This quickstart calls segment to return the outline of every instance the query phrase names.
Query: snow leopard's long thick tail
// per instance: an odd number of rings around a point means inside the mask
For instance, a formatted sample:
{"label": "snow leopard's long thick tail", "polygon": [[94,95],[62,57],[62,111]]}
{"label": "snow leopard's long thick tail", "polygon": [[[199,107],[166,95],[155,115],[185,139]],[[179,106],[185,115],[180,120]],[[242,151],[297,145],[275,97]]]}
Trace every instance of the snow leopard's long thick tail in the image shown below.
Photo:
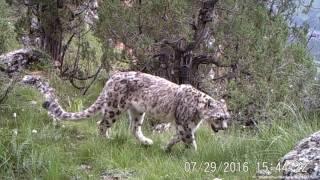
{"label": "snow leopard's long thick tail", "polygon": [[80,120],[82,119],[91,117],[98,113],[101,109],[103,105],[103,100],[100,96],[91,106],[84,110],[79,112],[67,112],[61,107],[57,101],[58,100],[48,101],[47,100],[43,103],[43,107],[48,110],[53,117],[62,120],[70,120],[68,121]]}
{"label": "snow leopard's long thick tail", "polygon": [[61,106],[56,98],[54,94],[54,89],[50,87],[48,83],[43,81],[40,76],[31,75],[27,75],[23,78],[22,82],[25,84],[28,84],[33,86],[37,88],[44,96],[45,97],[45,101],[42,106],[49,111],[49,114],[53,116],[55,118],[61,120],[71,120],[69,121],[79,120],[84,118],[88,118],[94,115],[100,111],[105,101],[105,98],[103,94],[100,94],[100,95],[94,103],[88,108],[82,111],[78,112],[66,112]]}

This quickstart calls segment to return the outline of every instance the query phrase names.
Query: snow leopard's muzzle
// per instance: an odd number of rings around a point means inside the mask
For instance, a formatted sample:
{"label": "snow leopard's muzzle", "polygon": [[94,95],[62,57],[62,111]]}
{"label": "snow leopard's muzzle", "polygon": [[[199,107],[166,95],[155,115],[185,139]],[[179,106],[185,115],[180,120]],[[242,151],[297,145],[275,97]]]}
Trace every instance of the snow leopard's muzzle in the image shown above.
{"label": "snow leopard's muzzle", "polygon": [[214,120],[212,120],[214,121],[210,123],[211,129],[216,133],[220,130],[226,130],[228,127],[228,123],[229,117],[220,117],[218,118]]}

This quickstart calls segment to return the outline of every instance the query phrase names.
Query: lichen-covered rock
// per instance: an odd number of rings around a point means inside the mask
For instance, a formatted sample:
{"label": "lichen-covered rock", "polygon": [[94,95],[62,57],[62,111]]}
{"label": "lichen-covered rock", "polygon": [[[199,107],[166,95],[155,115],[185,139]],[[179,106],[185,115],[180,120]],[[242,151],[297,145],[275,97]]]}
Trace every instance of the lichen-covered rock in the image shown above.
{"label": "lichen-covered rock", "polygon": [[304,139],[299,142],[294,149],[284,156],[281,160],[282,165],[283,169],[283,174],[284,178],[282,179],[320,179],[320,131],[319,131]]}

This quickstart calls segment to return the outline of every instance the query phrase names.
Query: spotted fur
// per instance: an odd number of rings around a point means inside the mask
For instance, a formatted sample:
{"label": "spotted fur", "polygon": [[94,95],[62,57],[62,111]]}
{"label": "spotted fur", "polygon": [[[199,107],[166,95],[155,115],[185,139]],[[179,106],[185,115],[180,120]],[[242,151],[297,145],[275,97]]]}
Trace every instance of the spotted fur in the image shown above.
{"label": "spotted fur", "polygon": [[100,135],[110,137],[110,127],[116,122],[118,116],[127,110],[130,121],[130,127],[134,136],[142,143],[149,145],[154,142],[143,135],[141,129],[144,119],[145,113],[156,119],[163,120],[165,119],[175,123],[176,133],[167,145],[165,150],[170,150],[173,145],[181,141],[183,141],[187,146],[191,146],[195,149],[197,149],[194,133],[202,121],[207,121],[215,132],[219,130],[227,128],[227,122],[230,117],[224,100],[217,101],[206,94],[194,88],[190,85],[178,85],[160,77],[138,72],[119,72],[110,77],[100,95],[95,102],[88,108],[80,112],[66,112],[59,104],[54,94],[54,90],[38,76],[25,76],[22,81],[26,84],[35,86],[45,97],[45,102],[43,105],[54,118],[60,120],[77,120],[90,117],[99,112],[102,112],[102,120],[98,122],[98,128]]}

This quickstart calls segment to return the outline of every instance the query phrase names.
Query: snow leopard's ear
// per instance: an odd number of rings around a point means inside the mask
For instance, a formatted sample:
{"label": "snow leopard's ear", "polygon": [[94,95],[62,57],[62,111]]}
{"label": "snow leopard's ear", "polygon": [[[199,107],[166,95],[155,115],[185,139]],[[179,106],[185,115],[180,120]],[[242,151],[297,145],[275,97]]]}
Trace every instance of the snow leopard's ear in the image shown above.
{"label": "snow leopard's ear", "polygon": [[219,103],[225,110],[229,109],[227,108],[227,104],[226,101],[224,99],[220,99],[219,102]]}

